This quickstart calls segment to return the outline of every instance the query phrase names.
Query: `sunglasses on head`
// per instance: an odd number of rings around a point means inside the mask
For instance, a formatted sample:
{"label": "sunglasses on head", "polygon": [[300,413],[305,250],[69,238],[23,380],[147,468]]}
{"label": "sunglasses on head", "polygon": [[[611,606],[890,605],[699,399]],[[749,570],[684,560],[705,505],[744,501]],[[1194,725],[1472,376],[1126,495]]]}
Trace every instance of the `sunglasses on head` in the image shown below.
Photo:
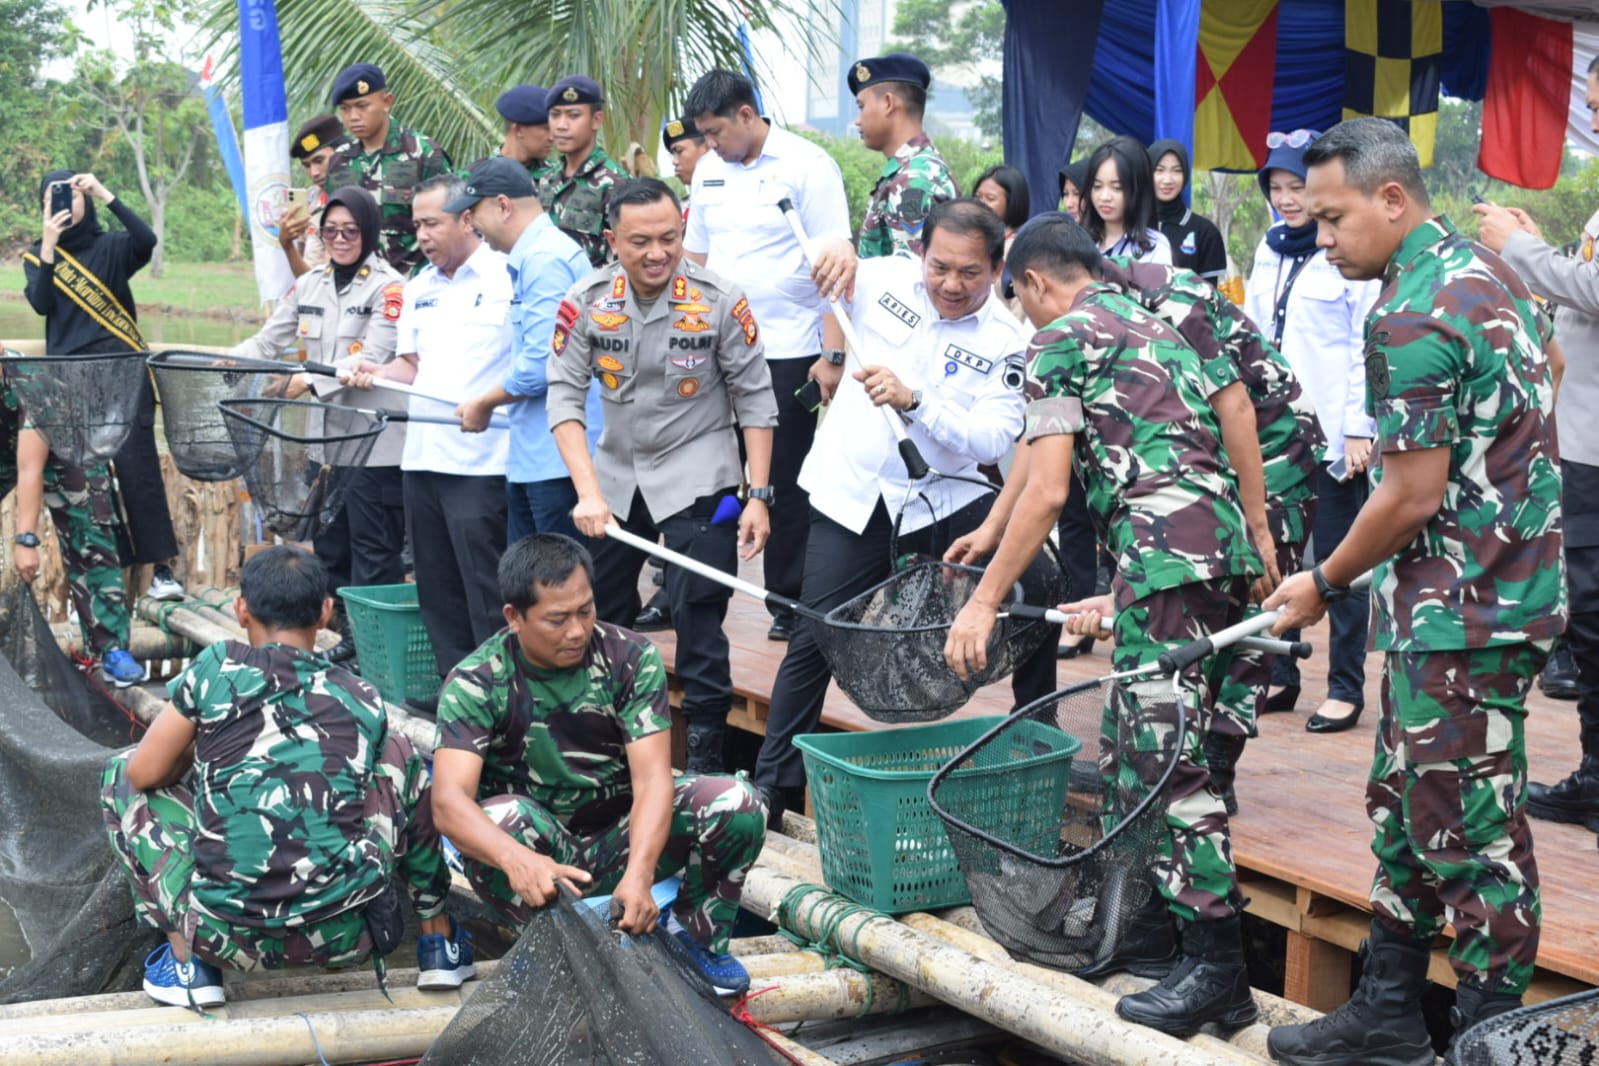
{"label": "sunglasses on head", "polygon": [[1286,133],[1278,131],[1270,132],[1267,137],[1266,144],[1269,149],[1275,149],[1285,145],[1295,149],[1305,147],[1319,135],[1318,131],[1306,129],[1297,129]]}

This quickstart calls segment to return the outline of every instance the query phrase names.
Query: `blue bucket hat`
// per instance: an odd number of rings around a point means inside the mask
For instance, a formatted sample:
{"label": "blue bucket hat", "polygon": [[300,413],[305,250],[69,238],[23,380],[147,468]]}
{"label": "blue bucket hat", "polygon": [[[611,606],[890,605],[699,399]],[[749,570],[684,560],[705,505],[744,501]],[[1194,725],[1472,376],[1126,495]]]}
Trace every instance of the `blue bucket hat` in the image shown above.
{"label": "blue bucket hat", "polygon": [[1309,148],[1320,135],[1319,131],[1308,129],[1297,129],[1288,133],[1273,132],[1268,135],[1267,141],[1269,152],[1268,157],[1258,173],[1257,178],[1263,192],[1269,200],[1269,171],[1274,170],[1284,170],[1304,180],[1307,173],[1304,157]]}

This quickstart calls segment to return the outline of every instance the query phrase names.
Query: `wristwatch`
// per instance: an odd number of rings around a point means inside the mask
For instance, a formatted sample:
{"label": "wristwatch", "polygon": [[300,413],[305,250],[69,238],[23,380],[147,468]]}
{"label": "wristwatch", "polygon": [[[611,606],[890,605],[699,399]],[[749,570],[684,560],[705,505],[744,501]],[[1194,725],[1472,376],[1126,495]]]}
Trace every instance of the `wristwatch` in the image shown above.
{"label": "wristwatch", "polygon": [[752,487],[747,488],[746,495],[748,499],[761,501],[770,507],[775,499],[775,490],[772,486]]}
{"label": "wristwatch", "polygon": [[923,398],[923,390],[919,389],[912,390],[910,402],[904,410],[907,413],[915,411],[921,406]]}
{"label": "wristwatch", "polygon": [[834,366],[843,366],[846,360],[846,349],[839,348],[823,350],[821,354],[824,359],[830,364]]}
{"label": "wristwatch", "polygon": [[1317,565],[1312,571],[1312,577],[1319,595],[1326,604],[1334,604],[1343,600],[1350,595],[1350,589],[1345,586],[1334,586],[1329,583],[1323,574],[1321,566]]}
{"label": "wristwatch", "polygon": [[20,546],[37,549],[41,543],[39,538],[34,532],[20,532],[15,537],[15,543]]}

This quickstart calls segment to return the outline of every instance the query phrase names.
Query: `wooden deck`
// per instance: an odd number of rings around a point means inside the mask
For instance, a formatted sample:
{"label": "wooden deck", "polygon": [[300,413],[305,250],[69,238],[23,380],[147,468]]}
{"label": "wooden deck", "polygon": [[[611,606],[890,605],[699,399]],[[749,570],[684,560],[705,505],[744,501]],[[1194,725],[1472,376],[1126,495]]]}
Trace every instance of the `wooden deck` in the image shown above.
{"label": "wooden deck", "polygon": [[[1325,625],[1308,634],[1317,654],[1302,665],[1304,691],[1297,713],[1267,716],[1244,757],[1236,784],[1242,810],[1232,821],[1233,847],[1251,912],[1288,929],[1287,998],[1327,1010],[1347,998],[1350,954],[1365,935],[1370,915],[1367,895],[1374,864],[1364,803],[1364,783],[1374,743],[1381,655],[1368,657],[1366,712],[1356,728],[1342,734],[1316,735],[1305,732],[1304,721],[1325,696]],[[1537,974],[1529,1003],[1599,984],[1599,865],[1594,834],[1580,827],[1533,821],[1543,893],[1544,924]],[[766,640],[769,617],[763,605],[736,594],[730,606],[727,626],[736,696],[730,722],[740,728],[763,734],[772,685],[786,645]],[[1527,733],[1531,779],[1553,781],[1572,771],[1579,756],[1575,704],[1549,700],[1535,690],[1529,702]],[[844,730],[894,728],[869,720],[833,686],[824,709],[823,725]],[[1092,656],[1059,663],[1061,686],[1109,672],[1107,651],[1102,644]],[[1004,714],[1011,708],[1008,683],[985,688],[957,717]],[[1436,950],[1430,976],[1441,984],[1454,985],[1444,948]],[[668,632],[652,634],[670,665],[675,641]],[[759,568],[746,567],[744,576],[759,584]]]}

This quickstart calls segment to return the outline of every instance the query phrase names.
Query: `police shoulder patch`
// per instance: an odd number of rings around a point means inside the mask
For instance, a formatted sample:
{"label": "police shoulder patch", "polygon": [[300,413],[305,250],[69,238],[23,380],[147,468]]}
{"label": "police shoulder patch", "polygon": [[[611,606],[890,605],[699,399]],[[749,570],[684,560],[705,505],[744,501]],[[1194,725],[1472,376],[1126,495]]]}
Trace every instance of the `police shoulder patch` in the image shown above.
{"label": "police shoulder patch", "polygon": [[382,291],[384,317],[391,321],[396,321],[400,316],[403,305],[403,283],[396,282],[385,286]]}

